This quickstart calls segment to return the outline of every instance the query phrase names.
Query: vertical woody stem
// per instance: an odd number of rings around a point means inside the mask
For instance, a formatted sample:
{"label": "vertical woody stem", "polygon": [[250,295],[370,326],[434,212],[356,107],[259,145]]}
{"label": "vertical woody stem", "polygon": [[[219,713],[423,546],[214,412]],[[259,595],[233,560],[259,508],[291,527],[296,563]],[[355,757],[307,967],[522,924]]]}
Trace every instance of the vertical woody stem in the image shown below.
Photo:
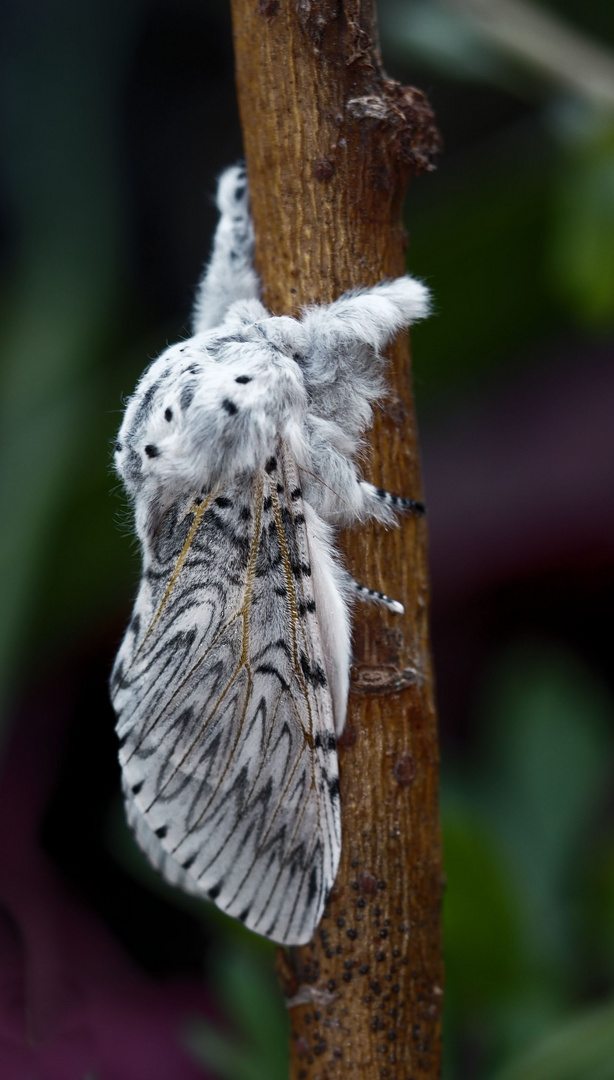
{"label": "vertical woody stem", "polygon": [[[354,530],[342,539],[348,565],[358,579],[404,601],[405,617],[360,608],[355,619],[353,672],[348,725],[340,746],[343,847],[341,866],[324,918],[312,942],[279,960],[291,1015],[290,1075],[293,1080],[355,1076],[361,1080],[423,1080],[439,1076],[442,971],[439,918],[442,878],[437,799],[438,751],[427,621],[428,594],[425,522],[408,516],[395,531],[373,526]],[[264,302],[276,314],[296,312],[304,303],[329,302],[345,290],[405,273],[401,207],[409,172],[429,169],[438,140],[424,95],[387,79],[378,54],[375,14],[369,0],[232,0],[238,92]],[[389,490],[420,498],[421,488],[407,339],[403,336],[390,351],[391,395],[375,416],[369,477]]]}

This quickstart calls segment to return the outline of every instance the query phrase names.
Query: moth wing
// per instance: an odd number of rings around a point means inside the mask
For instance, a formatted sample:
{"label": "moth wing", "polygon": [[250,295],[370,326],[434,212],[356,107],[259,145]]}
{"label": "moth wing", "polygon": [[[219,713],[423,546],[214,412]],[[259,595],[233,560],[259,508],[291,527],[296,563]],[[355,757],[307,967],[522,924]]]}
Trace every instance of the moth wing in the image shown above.
{"label": "moth wing", "polygon": [[146,551],[146,566],[132,620],[116,661],[112,682],[128,816],[142,849],[170,882],[210,899],[254,930],[283,944],[301,944],[310,938],[320,918],[338,866],[340,847],[339,785],[331,698],[323,661],[312,583],[317,568],[308,563],[308,525],[293,503],[282,458],[247,489],[238,486],[196,505],[170,511]]}

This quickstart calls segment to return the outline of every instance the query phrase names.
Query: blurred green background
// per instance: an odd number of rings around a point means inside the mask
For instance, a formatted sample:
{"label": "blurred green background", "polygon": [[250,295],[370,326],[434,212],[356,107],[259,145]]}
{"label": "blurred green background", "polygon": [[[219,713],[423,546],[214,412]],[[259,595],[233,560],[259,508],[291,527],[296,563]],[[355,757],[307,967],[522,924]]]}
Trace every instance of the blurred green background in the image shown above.
{"label": "blurred green background", "polygon": [[[432,286],[437,314],[413,334],[414,369],[432,547],[433,637],[442,733],[442,799],[447,882],[444,919],[446,970],[445,1080],[614,1080],[614,864],[612,614],[614,599],[614,6],[601,0],[560,0],[532,5],[509,0],[379,0],[382,51],[389,74],[427,91],[446,145],[437,173],[412,182],[407,203],[408,266]],[[141,858],[123,821],[107,677],[138,580],[139,561],[124,500],[109,463],[123,403],[148,359],[188,330],[191,298],[216,220],[211,196],[218,172],[241,155],[228,6],[223,0],[112,0],[104,5],[68,0],[5,0],[0,15],[0,151],[1,529],[0,690],[3,762],[0,903],[0,1063],[5,1080],[164,1080],[209,1076],[235,1080],[282,1080],[286,1072],[284,1012],[272,973],[273,949],[218,913],[165,887]]]}

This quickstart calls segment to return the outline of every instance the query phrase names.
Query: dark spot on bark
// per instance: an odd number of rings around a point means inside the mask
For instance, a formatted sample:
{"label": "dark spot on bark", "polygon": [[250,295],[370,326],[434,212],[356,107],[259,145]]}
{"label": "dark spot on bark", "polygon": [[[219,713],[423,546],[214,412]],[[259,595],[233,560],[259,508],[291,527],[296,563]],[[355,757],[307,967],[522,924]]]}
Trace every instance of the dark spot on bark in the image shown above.
{"label": "dark spot on bark", "polygon": [[393,773],[395,778],[401,786],[407,787],[411,785],[416,775],[416,768],[413,756],[409,753],[405,753],[400,756],[394,766]]}
{"label": "dark spot on bark", "polygon": [[359,887],[362,892],[367,895],[374,895],[376,891],[377,881],[374,875],[365,871],[359,878]]}
{"label": "dark spot on bark", "polygon": [[327,159],[321,159],[316,162],[314,166],[314,174],[317,180],[324,182],[329,182],[333,177],[335,170],[333,163]]}

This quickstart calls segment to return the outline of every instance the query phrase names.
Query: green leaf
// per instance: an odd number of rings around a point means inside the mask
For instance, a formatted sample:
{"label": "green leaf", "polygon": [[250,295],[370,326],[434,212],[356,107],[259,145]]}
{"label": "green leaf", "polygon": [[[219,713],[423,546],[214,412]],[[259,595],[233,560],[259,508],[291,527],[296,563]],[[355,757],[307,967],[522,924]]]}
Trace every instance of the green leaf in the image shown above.
{"label": "green leaf", "polygon": [[572,307],[579,319],[590,326],[611,327],[614,321],[614,123],[598,125],[587,121],[582,136],[569,142],[559,170],[555,195],[552,240],[549,261],[549,270],[554,287]]}
{"label": "green leaf", "polygon": [[520,979],[525,964],[512,876],[497,846],[496,838],[478,814],[457,803],[445,805],[443,814],[444,860],[447,884],[444,905],[444,941],[449,993],[461,1000],[465,1009],[476,1003],[506,998]]}
{"label": "green leaf", "polygon": [[493,1080],[611,1080],[614,1075],[614,1002],[575,1018],[571,1018],[525,1053],[495,1073]]}
{"label": "green leaf", "polygon": [[569,884],[575,875],[585,840],[605,792],[608,764],[612,750],[612,701],[602,684],[575,657],[533,641],[509,651],[498,663],[481,706],[486,748],[478,783],[483,811],[498,835],[512,866],[518,889],[524,896],[527,934],[537,955],[560,962],[569,958],[572,935]]}

